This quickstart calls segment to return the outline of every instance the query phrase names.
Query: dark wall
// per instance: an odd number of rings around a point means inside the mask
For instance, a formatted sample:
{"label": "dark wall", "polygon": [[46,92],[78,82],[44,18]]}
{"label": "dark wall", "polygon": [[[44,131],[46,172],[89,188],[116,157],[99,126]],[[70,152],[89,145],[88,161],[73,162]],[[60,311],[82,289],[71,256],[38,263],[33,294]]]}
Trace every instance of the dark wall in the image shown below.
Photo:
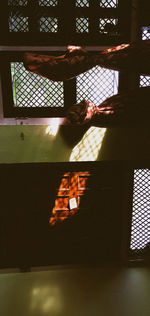
{"label": "dark wall", "polygon": [[[117,166],[105,165],[99,163],[90,165],[80,164],[58,164],[53,163],[49,164],[12,164],[0,165],[1,204],[0,213],[0,267],[23,267],[54,264],[91,262],[116,261],[121,261],[122,228],[122,209],[124,189],[124,178],[126,170]],[[50,227],[48,222],[55,199],[56,193],[56,189],[59,184],[60,176],[66,171],[88,170],[91,174],[91,179],[88,185],[89,189],[86,194],[82,199],[79,212],[73,217],[55,227]]]}

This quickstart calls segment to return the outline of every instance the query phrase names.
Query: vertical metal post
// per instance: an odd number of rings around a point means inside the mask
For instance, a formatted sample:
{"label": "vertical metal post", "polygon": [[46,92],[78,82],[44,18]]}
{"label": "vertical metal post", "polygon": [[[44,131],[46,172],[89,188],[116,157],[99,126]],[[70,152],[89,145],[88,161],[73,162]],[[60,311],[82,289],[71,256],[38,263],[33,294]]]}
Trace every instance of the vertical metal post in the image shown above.
{"label": "vertical metal post", "polygon": [[[132,42],[136,41],[140,39],[140,34],[139,17],[139,0],[131,0],[131,33],[130,37],[131,41]],[[132,73],[131,73],[129,77],[129,87],[130,89],[134,89],[139,87],[139,79],[140,79],[138,74]]]}

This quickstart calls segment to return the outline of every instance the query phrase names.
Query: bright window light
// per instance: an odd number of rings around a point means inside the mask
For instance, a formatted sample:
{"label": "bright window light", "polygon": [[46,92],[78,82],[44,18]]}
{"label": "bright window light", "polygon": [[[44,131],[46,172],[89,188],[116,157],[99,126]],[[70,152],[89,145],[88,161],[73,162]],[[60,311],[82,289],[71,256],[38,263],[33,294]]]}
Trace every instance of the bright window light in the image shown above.
{"label": "bright window light", "polygon": [[53,136],[56,136],[57,132],[58,134],[59,126],[59,122],[60,124],[59,119],[60,118],[54,118],[51,123],[46,129],[46,134]]}
{"label": "bright window light", "polygon": [[81,102],[83,99],[88,100],[92,102],[97,106],[107,98],[117,93],[118,93],[118,72],[113,70],[106,69],[99,66],[96,66],[86,72],[79,75],[76,80],[77,80],[76,91],[77,89],[77,102]]}
{"label": "bright window light", "polygon": [[150,27],[145,27],[147,26],[143,27],[142,28],[142,40],[146,40],[150,39]]}

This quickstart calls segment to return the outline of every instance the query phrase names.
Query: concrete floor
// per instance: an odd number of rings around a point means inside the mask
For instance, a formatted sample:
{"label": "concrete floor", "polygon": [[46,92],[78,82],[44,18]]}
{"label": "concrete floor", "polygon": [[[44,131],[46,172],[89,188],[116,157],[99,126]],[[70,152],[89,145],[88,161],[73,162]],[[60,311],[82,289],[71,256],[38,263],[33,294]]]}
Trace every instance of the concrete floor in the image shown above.
{"label": "concrete floor", "polygon": [[3,316],[51,316],[112,316],[150,316],[150,269],[144,268],[128,268],[92,267],[82,266],[80,267],[60,267],[52,268],[48,271],[22,273],[0,274],[0,315]]}

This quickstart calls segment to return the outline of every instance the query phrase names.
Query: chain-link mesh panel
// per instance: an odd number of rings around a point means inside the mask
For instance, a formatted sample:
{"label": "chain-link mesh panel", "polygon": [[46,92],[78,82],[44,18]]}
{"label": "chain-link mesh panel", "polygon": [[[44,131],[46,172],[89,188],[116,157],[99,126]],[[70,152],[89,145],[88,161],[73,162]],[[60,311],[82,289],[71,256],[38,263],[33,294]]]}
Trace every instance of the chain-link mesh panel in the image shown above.
{"label": "chain-link mesh panel", "polygon": [[[143,87],[150,86],[150,76],[140,76],[140,87]],[[142,40],[146,40],[150,39],[150,27],[142,27]]]}
{"label": "chain-link mesh panel", "polygon": [[58,4],[58,0],[39,0],[39,5],[42,6],[57,6]]}
{"label": "chain-link mesh panel", "polygon": [[146,247],[146,246],[150,241],[150,169],[136,169],[134,172],[134,180],[133,201],[132,221],[131,232],[131,238],[130,249],[135,251],[136,250],[141,250]]}
{"label": "chain-link mesh panel", "polygon": [[29,31],[28,22],[28,17],[26,17],[14,15],[15,16],[10,16],[9,19],[9,31],[12,32],[27,32]]}
{"label": "chain-link mesh panel", "polygon": [[45,78],[43,78],[35,74],[29,72],[24,69],[23,63],[17,62],[11,64],[12,85],[13,93],[14,107],[64,107],[64,99],[63,82],[53,82]]}
{"label": "chain-link mesh panel", "polygon": [[28,4],[28,0],[8,0],[8,5],[17,6],[26,6]]}
{"label": "chain-link mesh panel", "polygon": [[89,7],[89,0],[76,0],[76,6],[79,7]]}
{"label": "chain-link mesh panel", "polygon": [[118,4],[118,0],[100,0],[100,7],[105,8],[116,8]]}
{"label": "chain-link mesh panel", "polygon": [[150,76],[140,76],[140,87],[143,87],[150,86]]}
{"label": "chain-link mesh panel", "polygon": [[142,27],[142,40],[146,40],[150,39],[150,27]]}
{"label": "chain-link mesh panel", "polygon": [[79,17],[81,18],[76,18],[76,32],[79,33],[87,33],[89,30],[89,19],[87,18]]}
{"label": "chain-link mesh panel", "polygon": [[118,89],[118,72],[100,67],[101,66],[97,66],[78,76],[76,80],[77,80],[76,88],[77,94],[77,102],[81,102],[84,99],[88,100],[92,102],[97,106],[107,98],[117,93]]}
{"label": "chain-link mesh panel", "polygon": [[99,32],[102,33],[117,33],[117,29],[116,28],[118,20],[119,19],[109,18],[100,18],[99,23]]}
{"label": "chain-link mesh panel", "polygon": [[40,32],[49,32],[54,33],[58,32],[58,18],[54,17],[41,17],[40,20]]}

